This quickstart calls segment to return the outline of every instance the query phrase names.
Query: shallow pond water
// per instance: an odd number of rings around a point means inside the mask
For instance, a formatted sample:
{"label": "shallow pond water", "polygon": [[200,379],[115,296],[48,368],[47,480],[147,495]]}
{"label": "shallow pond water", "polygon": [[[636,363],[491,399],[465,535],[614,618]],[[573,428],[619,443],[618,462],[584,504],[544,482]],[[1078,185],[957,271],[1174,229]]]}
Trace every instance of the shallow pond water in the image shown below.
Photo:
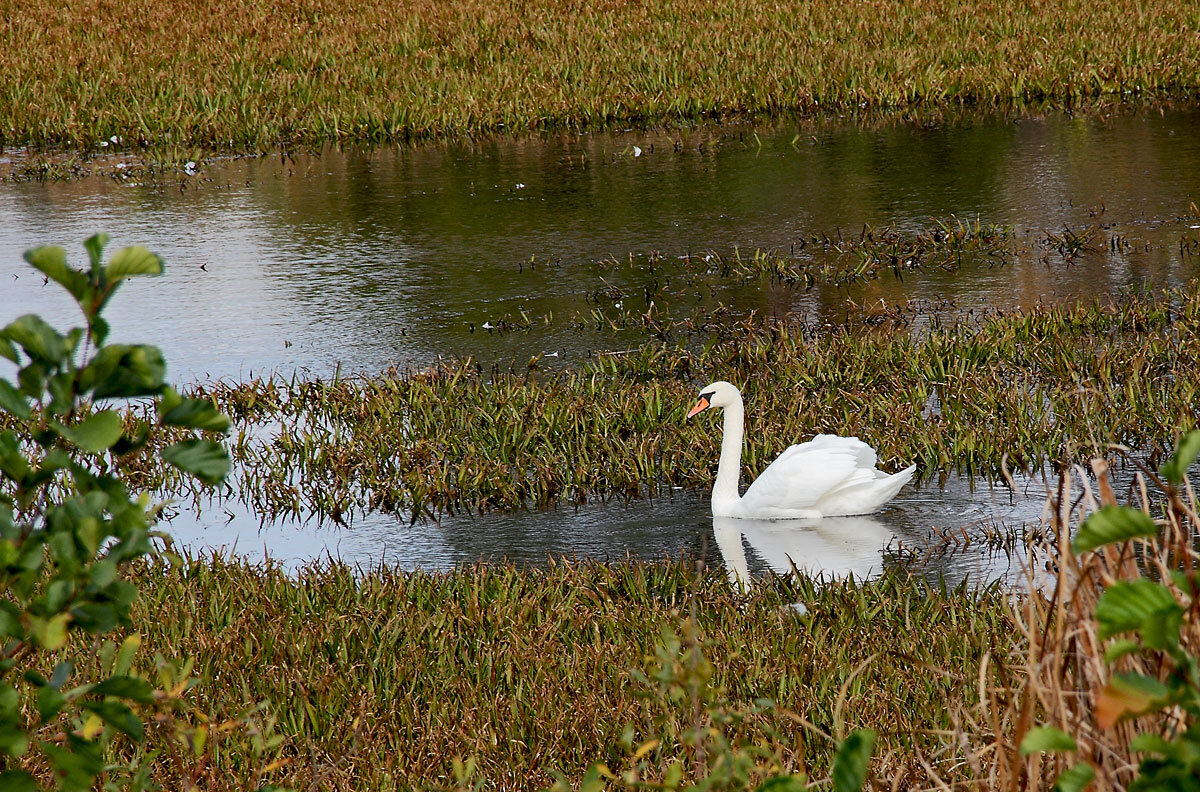
{"label": "shallow pond water", "polygon": [[[130,283],[112,307],[113,339],[159,342],[177,379],[239,377],[270,372],[376,371],[392,363],[423,366],[440,354],[509,360],[545,353],[566,366],[595,349],[638,340],[594,333],[586,320],[598,301],[646,310],[647,287],[658,287],[656,310],[718,299],[742,310],[803,311],[822,321],[843,321],[848,298],[859,304],[945,297],[960,308],[1025,305],[1048,299],[1108,294],[1140,285],[1185,283],[1200,271],[1200,259],[1180,242],[1200,238],[1192,202],[1200,202],[1200,111],[1093,117],[1000,118],[943,125],[892,124],[879,127],[721,126],[365,150],[330,150],[321,155],[224,161],[150,187],[110,179],[0,185],[0,322],[26,311],[70,318],[74,307],[19,259],[32,244],[62,244],[82,257],[81,240],[99,230],[114,234],[114,244],[145,244],[168,261],[167,275],[155,283]],[[646,258],[770,248],[791,252],[806,234],[855,235],[866,225],[915,230],[952,217],[1014,226],[1017,253],[1007,266],[986,262],[951,272],[937,268],[845,287],[787,288],[760,281],[715,290],[662,288],[670,276],[645,265]],[[1066,226],[1077,232],[1094,225],[1096,249],[1067,263],[1050,256],[1039,239]],[[804,258],[828,255],[809,246],[796,252]],[[643,266],[614,267],[601,261],[630,262]]]}
{"label": "shallow pond water", "polygon": [[[118,179],[0,185],[0,323],[32,310],[61,323],[76,319],[66,298],[20,261],[21,251],[35,244],[62,244],[82,259],[81,240],[99,230],[114,234],[114,245],[144,244],[164,256],[169,266],[163,279],[129,283],[110,309],[114,340],[151,341],[162,346],[175,381],[280,373],[373,372],[390,365],[422,366],[443,355],[519,361],[543,353],[557,366],[646,337],[602,330],[587,318],[597,308],[728,304],[738,311],[804,312],[818,321],[840,323],[856,305],[923,300],[955,310],[1026,306],[1042,301],[1108,295],[1137,287],[1184,284],[1200,271],[1200,111],[1079,116],[1052,115],[927,125],[892,123],[874,128],[800,125],[788,122],[457,143],[214,162],[192,176],[140,186]],[[177,516],[171,530],[192,549],[231,547],[253,556],[264,550],[291,566],[331,555],[357,564],[436,568],[487,558],[539,563],[552,554],[609,558],[714,555],[714,527],[703,497],[680,494],[677,498],[410,524],[370,514],[347,530],[280,523],[260,528],[255,516],[228,504]],[[813,261],[832,254],[797,240],[858,234],[865,225],[915,231],[951,217],[1013,226],[1015,251],[1005,262],[975,261],[951,271],[939,267],[842,286],[819,283],[809,290],[760,280],[682,286],[653,261],[768,248]],[[743,532],[748,566],[759,571],[799,553],[826,558],[815,566],[869,575],[936,526],[983,536],[985,524],[1036,522],[1043,493],[1011,500],[1007,493],[953,479],[946,489],[908,490],[881,516],[823,534],[815,527],[792,554],[771,530]],[[994,557],[960,552],[955,560],[929,561],[928,572],[948,578],[997,576]],[[1048,253],[1046,233],[1092,228],[1094,247],[1069,260]]]}
{"label": "shallow pond water", "polygon": [[167,527],[177,543],[194,551],[205,549],[258,561],[270,557],[292,571],[309,564],[336,560],[367,570],[386,563],[409,569],[441,570],[479,560],[542,564],[552,557],[585,558],[614,561],[630,557],[642,560],[698,558],[756,575],[769,571],[789,573],[792,563],[810,574],[864,579],[876,576],[890,566],[905,564],[931,580],[988,582],[1020,572],[1019,547],[1001,547],[1003,537],[1019,535],[1021,527],[1039,524],[1046,496],[1045,483],[1036,479],[1019,479],[1017,491],[952,476],[943,486],[907,487],[885,510],[870,516],[812,521],[713,520],[707,494],[678,491],[653,499],[607,502],[537,511],[497,512],[412,522],[376,512],[358,517],[349,528],[281,519],[258,527],[253,515],[230,501],[176,511]]}

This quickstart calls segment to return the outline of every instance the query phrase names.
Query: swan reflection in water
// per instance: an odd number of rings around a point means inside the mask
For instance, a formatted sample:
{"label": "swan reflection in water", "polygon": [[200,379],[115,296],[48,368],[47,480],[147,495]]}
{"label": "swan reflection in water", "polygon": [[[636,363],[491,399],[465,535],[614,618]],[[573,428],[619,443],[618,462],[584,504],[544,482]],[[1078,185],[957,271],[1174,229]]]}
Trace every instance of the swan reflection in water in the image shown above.
{"label": "swan reflection in water", "polygon": [[713,516],[713,524],[715,539],[724,559],[731,582],[749,589],[750,575],[742,537],[771,570],[788,576],[794,569],[814,577],[866,579],[881,572],[883,564],[881,552],[894,537],[893,530],[873,517],[864,515],[804,520],[758,520]]}

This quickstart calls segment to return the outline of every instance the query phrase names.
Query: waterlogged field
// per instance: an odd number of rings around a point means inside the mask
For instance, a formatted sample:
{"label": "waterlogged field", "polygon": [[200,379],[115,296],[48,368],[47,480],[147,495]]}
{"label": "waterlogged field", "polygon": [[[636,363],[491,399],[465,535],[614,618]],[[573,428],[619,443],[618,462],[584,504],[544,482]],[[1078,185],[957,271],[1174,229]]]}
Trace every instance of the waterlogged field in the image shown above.
{"label": "waterlogged field", "polygon": [[[651,344],[562,372],[487,370],[472,361],[418,373],[392,371],[373,377],[327,381],[261,380],[209,386],[198,392],[232,416],[240,430],[230,446],[242,472],[239,489],[261,514],[316,514],[340,520],[360,509],[414,514],[540,507],[604,497],[654,494],[665,487],[703,488],[711,482],[719,438],[711,421],[683,421],[697,382],[724,377],[742,384],[753,429],[747,440],[743,460],[749,481],[795,439],[821,433],[856,434],[876,448],[884,468],[897,470],[915,461],[926,480],[954,473],[999,477],[1003,469],[1034,471],[1049,463],[1104,456],[1109,444],[1123,444],[1157,458],[1163,444],[1173,445],[1176,429],[1191,426],[1200,382],[1190,362],[1200,356],[1200,295],[1189,289],[1109,304],[1055,307],[938,328],[916,337],[908,329],[812,330],[787,322],[748,320],[705,335],[697,345]],[[276,427],[267,438],[255,436],[251,428],[269,421]]]}
{"label": "waterlogged field", "polygon": [[[150,719],[147,750],[116,739],[109,780],[138,758],[165,788],[512,789],[686,782],[742,766],[747,789],[778,772],[803,772],[825,785],[836,744],[854,728],[876,729],[875,788],[1048,789],[1061,771],[1094,774],[1098,789],[1126,789],[1148,728],[1169,735],[1179,712],[1158,715],[1158,683],[1196,647],[1193,527],[1198,520],[1185,472],[1200,435],[1171,457],[1180,434],[1196,425],[1200,321],[1197,115],[1187,110],[1150,116],[1002,118],[944,128],[829,129],[807,141],[791,130],[718,127],[678,136],[670,132],[381,151],[225,163],[169,183],[131,178],[6,186],[0,193],[1,241],[15,263],[26,244],[72,241],[97,221],[167,254],[168,276],[128,287],[128,306],[112,312],[115,338],[162,343],[178,386],[231,416],[232,475],[217,489],[187,484],[155,455],[180,430],[160,427],[145,450],[120,456],[123,477],[172,501],[160,526],[187,539],[159,565],[135,569],[139,672],[157,680],[167,699],[200,728],[177,740],[174,720]],[[916,461],[921,482],[876,517],[807,526],[783,540],[770,524],[719,530],[706,510],[719,436],[710,415],[684,422],[698,385],[722,377],[744,387],[749,425],[743,472],[752,478],[788,444],[822,431],[861,436],[891,471]],[[1,265],[0,319],[35,309],[59,322],[75,318],[23,264]],[[96,642],[69,646],[89,679],[132,653]],[[68,734],[46,728],[24,765],[36,774]],[[302,521],[324,564],[297,563],[289,521]],[[223,523],[236,559],[209,556],[205,520]],[[1026,740],[1041,722],[1064,729],[1058,757]],[[1082,522],[1119,499],[1145,510]],[[134,403],[122,420],[132,438],[149,409]],[[342,540],[363,542],[350,564],[333,561]],[[729,582],[728,567],[754,572],[748,592]],[[251,544],[288,564],[244,561]],[[1104,641],[1140,631],[1144,646]],[[955,555],[977,560],[965,583]],[[1135,692],[1111,684],[1142,672]],[[1156,584],[1149,607],[1133,595]]]}
{"label": "waterlogged field", "polygon": [[24,4],[20,13],[5,13],[0,35],[7,56],[0,94],[0,142],[8,146],[55,144],[93,151],[100,142],[131,148],[148,146],[194,160],[193,149],[251,151],[297,142],[390,140],[421,136],[595,125],[774,111],[1006,104],[1045,99],[1066,106],[1104,96],[1190,96],[1200,89],[1199,19],[1195,7],[1163,0],[1140,4],[1038,2],[1014,6],[989,2],[841,3],[674,0],[652,5],[612,2],[581,4],[414,0],[377,7],[338,0],[310,0],[265,6],[251,3],[163,3],[134,0],[120,3]]}

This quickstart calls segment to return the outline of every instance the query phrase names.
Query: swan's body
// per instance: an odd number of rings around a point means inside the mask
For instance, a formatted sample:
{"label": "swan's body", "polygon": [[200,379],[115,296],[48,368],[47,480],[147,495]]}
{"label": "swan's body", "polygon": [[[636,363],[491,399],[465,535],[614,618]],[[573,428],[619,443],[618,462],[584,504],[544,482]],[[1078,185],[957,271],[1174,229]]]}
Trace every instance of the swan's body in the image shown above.
{"label": "swan's body", "polygon": [[729,382],[718,381],[702,389],[700,400],[688,417],[710,407],[724,408],[724,429],[717,475],[713,488],[711,503],[714,516],[754,519],[818,519],[824,517],[868,514],[877,511],[890,501],[914,475],[915,464],[893,475],[876,469],[876,452],[856,437],[820,435],[809,441],[789,447],[739,496],[738,488],[744,428],[744,410],[740,391]]}

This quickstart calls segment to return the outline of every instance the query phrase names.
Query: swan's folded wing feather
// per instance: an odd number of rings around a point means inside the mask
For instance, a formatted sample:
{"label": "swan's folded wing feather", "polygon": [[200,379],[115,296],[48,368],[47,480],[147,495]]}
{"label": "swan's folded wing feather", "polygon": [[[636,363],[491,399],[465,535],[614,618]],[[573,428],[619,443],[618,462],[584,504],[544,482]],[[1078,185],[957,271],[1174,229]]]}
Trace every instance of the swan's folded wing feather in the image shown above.
{"label": "swan's folded wing feather", "polygon": [[877,461],[877,454],[872,447],[855,436],[848,437],[826,434],[815,435],[812,440],[791,448],[802,448],[809,447],[814,450],[821,449],[834,449],[852,452],[857,460],[857,466],[861,468],[875,468]]}
{"label": "swan's folded wing feather", "polygon": [[811,441],[789,447],[769,466],[763,471],[747,490],[742,499],[743,504],[751,508],[762,505],[777,509],[810,509],[828,492],[854,476],[859,467],[861,451],[852,444],[817,443]]}

